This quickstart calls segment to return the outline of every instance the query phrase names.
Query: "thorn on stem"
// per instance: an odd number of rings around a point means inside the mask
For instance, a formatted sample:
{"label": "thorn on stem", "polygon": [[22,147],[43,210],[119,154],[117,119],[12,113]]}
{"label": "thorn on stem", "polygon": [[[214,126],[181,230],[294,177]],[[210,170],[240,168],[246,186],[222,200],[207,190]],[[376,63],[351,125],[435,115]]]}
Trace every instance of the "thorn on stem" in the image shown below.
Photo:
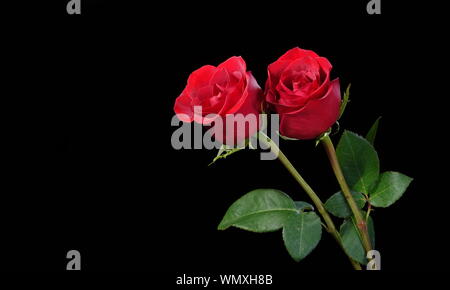
{"label": "thorn on stem", "polygon": [[362,221],[359,223],[358,224],[358,228],[362,231],[366,231],[367,229],[367,227],[366,222]]}

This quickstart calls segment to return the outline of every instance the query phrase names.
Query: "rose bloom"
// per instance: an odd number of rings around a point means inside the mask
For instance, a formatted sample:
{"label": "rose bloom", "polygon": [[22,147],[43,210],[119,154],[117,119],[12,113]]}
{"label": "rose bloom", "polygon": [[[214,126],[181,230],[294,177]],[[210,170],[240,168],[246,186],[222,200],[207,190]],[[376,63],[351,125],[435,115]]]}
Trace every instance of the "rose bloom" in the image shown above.
{"label": "rose bloom", "polygon": [[268,70],[268,79],[266,83],[265,94],[266,101],[280,116],[280,134],[287,137],[298,139],[314,139],[327,130],[335,123],[338,118],[341,99],[339,79],[330,81],[330,73],[332,66],[326,58],[318,56],[315,52],[296,47],[288,51],[275,62],[269,65]]}
{"label": "rose bloom", "polygon": [[[194,121],[204,125],[213,125],[215,139],[221,143],[233,146],[239,144],[244,140],[257,132],[259,125],[258,117],[261,109],[262,95],[262,91],[252,74],[246,70],[246,64],[243,58],[234,56],[230,58],[216,67],[210,65],[206,65],[191,73],[189,77],[185,88],[175,102],[174,110],[180,120],[186,122],[190,122]],[[244,130],[237,130],[238,127],[236,122],[227,124],[225,119],[227,115],[239,116],[246,117],[253,114],[256,119],[255,123],[247,122],[244,127]],[[230,132],[233,126],[235,132]],[[217,123],[221,121],[219,127]]]}

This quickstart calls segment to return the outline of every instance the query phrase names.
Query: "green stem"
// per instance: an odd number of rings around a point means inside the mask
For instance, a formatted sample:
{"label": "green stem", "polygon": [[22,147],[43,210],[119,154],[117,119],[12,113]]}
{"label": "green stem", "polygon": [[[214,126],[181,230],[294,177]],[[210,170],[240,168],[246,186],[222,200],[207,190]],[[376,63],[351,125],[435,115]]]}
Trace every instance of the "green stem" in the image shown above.
{"label": "green stem", "polygon": [[336,152],[333,144],[329,136],[324,136],[321,140],[327,154],[333,170],[341,189],[344,196],[356,220],[362,242],[366,252],[372,250],[372,248],[368,232],[366,220],[364,218],[352,195],[348,186],[337,158]]}
{"label": "green stem", "polygon": [[[295,169],[293,165],[279,148],[268,136],[261,132],[259,132],[258,135],[260,141],[267,145],[275,156],[277,156],[279,160],[294,178],[305,191],[311,199],[319,212],[323,218],[326,224],[326,229],[333,237],[337,242],[341,248],[345,251],[343,247],[340,235],[327,211],[326,211],[322,202],[318,196],[309,185],[302,177],[299,172]],[[354,269],[361,270],[360,264],[347,255],[351,262]]]}

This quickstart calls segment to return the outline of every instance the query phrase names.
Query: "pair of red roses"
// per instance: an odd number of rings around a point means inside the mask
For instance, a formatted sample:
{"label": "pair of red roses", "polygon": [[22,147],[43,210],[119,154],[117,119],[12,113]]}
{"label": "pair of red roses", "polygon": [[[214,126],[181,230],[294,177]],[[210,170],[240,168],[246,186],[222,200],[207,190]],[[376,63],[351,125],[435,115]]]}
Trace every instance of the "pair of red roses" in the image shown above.
{"label": "pair of red roses", "polygon": [[[268,66],[268,76],[264,93],[250,71],[246,71],[246,62],[240,57],[232,57],[218,66],[206,65],[195,71],[190,75],[186,87],[176,100],[174,109],[179,119],[185,122],[195,122],[206,125],[212,124],[216,118],[223,118],[229,114],[241,114],[245,116],[251,114],[258,116],[264,106],[280,115],[280,134],[289,138],[302,139],[314,139],[327,130],[335,123],[339,115],[339,110],[341,99],[339,79],[330,80],[330,73],[332,66],[326,58],[318,56],[315,52],[296,47],[288,51],[276,61]],[[257,132],[259,125],[249,129],[243,136],[246,138]],[[201,112],[196,111],[194,107],[201,107]],[[229,145],[227,141],[219,140]]]}

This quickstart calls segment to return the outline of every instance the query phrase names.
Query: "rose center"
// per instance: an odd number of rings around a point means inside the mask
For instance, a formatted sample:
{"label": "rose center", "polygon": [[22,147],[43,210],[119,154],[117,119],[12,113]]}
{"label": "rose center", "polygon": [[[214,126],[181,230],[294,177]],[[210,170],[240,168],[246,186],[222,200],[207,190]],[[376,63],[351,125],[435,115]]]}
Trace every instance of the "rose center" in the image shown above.
{"label": "rose center", "polygon": [[313,72],[309,71],[302,71],[298,73],[297,73],[292,82],[292,84],[291,88],[294,93],[301,91],[309,91],[314,84],[316,80],[315,74]]}

